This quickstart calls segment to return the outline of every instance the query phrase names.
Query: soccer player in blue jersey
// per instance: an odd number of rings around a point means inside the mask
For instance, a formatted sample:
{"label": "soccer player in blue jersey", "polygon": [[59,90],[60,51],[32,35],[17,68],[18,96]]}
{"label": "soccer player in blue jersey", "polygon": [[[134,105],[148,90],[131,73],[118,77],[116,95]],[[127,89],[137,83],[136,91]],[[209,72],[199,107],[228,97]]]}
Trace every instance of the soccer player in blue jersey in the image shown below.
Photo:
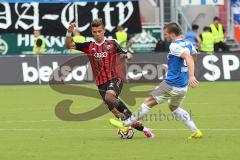
{"label": "soccer player in blue jersey", "polygon": [[110,123],[114,126],[119,128],[121,130],[126,130],[126,126],[128,126],[145,116],[156,104],[160,104],[167,100],[170,110],[174,113],[177,118],[181,120],[192,132],[189,139],[194,138],[202,138],[202,133],[196,126],[192,120],[188,112],[183,109],[181,105],[187,93],[188,85],[192,87],[196,87],[199,83],[196,79],[194,75],[194,63],[193,59],[191,55],[197,52],[193,45],[188,41],[183,38],[181,28],[175,23],[168,23],[164,28],[164,35],[166,39],[171,42],[169,47],[168,60],[168,71],[166,79],[163,81],[151,92],[149,97],[145,99],[143,104],[141,106],[138,111],[129,118],[123,122],[112,119],[110,119]]}

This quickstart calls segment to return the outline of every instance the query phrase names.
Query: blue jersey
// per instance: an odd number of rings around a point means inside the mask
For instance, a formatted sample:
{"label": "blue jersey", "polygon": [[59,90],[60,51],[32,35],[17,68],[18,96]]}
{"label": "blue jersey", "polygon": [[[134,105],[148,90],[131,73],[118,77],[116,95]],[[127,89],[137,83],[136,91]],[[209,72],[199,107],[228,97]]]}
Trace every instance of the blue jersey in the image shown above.
{"label": "blue jersey", "polygon": [[184,87],[188,85],[188,78],[189,80],[187,64],[183,58],[181,58],[181,54],[185,52],[191,55],[194,53],[198,53],[197,52],[193,45],[188,40],[184,39],[178,39],[170,44],[169,48],[170,50],[168,54],[168,71],[166,79],[166,83],[172,86],[179,87]]}

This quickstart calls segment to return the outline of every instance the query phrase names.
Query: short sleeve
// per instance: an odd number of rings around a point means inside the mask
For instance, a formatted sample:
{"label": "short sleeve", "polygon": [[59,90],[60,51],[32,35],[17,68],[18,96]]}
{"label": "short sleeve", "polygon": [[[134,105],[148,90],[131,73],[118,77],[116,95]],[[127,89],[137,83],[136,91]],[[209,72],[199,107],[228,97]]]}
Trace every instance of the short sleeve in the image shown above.
{"label": "short sleeve", "polygon": [[90,42],[79,43],[75,42],[76,48],[76,50],[83,51],[81,52],[87,53],[89,45],[90,45]]}
{"label": "short sleeve", "polygon": [[183,47],[176,43],[172,43],[169,48],[170,50],[170,54],[175,56],[179,57],[183,54],[182,53],[186,52],[190,54],[190,53],[189,49]]}

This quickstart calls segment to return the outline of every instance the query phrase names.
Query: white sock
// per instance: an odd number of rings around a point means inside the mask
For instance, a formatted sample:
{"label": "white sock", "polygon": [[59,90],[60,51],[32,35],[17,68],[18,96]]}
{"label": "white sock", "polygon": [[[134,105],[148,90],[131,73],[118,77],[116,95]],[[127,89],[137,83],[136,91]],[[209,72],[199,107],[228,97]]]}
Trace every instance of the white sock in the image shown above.
{"label": "white sock", "polygon": [[192,120],[188,112],[183,109],[179,107],[177,109],[172,112],[177,116],[177,118],[183,122],[189,129],[191,129],[192,132],[195,132],[197,129],[198,131],[198,129],[195,124]]}
{"label": "white sock", "polygon": [[147,105],[143,103],[137,112],[133,114],[132,115],[131,117],[124,121],[124,125],[127,126],[128,126],[132,123],[137,121],[143,117],[149,112],[151,108],[147,106]]}

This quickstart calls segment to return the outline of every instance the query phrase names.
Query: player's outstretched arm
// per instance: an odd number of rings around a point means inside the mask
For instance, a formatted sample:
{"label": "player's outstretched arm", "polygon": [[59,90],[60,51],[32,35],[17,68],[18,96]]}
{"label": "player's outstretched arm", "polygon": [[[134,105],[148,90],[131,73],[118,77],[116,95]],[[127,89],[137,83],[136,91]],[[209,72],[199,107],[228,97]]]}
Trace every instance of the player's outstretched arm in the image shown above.
{"label": "player's outstretched arm", "polygon": [[116,49],[119,54],[121,54],[122,59],[123,58],[128,58],[126,59],[131,60],[133,57],[132,53],[128,52],[127,49],[123,49],[118,43],[117,41],[114,41]]}
{"label": "player's outstretched arm", "polygon": [[181,54],[181,56],[186,62],[188,67],[189,77],[189,85],[192,87],[196,87],[199,83],[196,79],[194,73],[194,62],[192,56],[191,56],[186,52],[185,52]]}
{"label": "player's outstretched arm", "polygon": [[76,49],[76,46],[72,39],[72,34],[76,26],[75,23],[70,23],[69,27],[66,34],[65,45],[66,48],[71,49]]}
{"label": "player's outstretched arm", "polygon": [[127,59],[130,60],[133,58],[133,54],[128,52],[127,52],[126,56],[127,54]]}

